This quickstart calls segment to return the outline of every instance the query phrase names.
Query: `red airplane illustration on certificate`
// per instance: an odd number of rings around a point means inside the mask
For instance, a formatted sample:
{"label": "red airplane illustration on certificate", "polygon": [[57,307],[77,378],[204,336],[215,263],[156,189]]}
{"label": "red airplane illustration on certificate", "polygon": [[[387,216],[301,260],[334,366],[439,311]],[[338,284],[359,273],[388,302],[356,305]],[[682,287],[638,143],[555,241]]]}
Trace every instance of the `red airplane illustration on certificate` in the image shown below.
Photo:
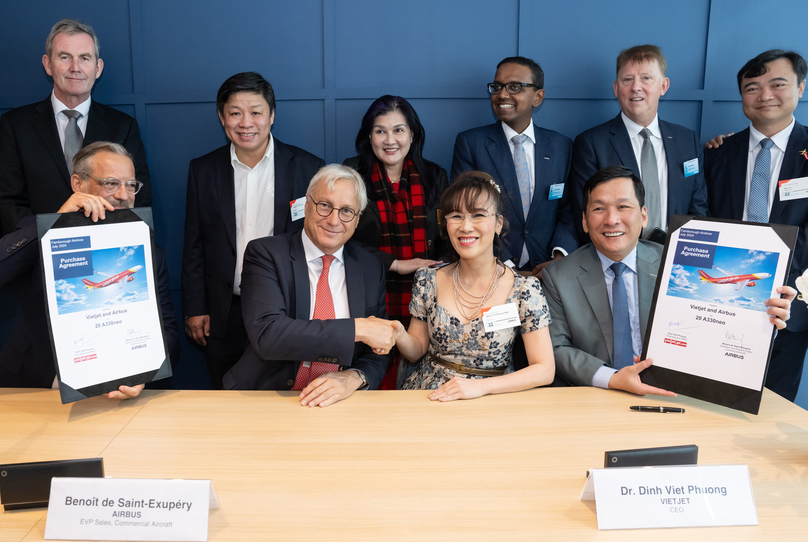
{"label": "red airplane illustration on certificate", "polygon": [[84,278],[82,281],[88,290],[98,289],[106,287],[116,283],[120,283],[120,288],[123,288],[125,282],[130,282],[134,280],[133,275],[142,269],[143,265],[138,265],[126,270],[115,275],[110,275],[96,271],[94,272],[109,278],[97,283]]}
{"label": "red airplane illustration on certificate", "polygon": [[705,272],[701,270],[698,271],[702,281],[717,284],[737,284],[736,292],[742,289],[746,286],[753,287],[756,285],[755,280],[762,280],[771,277],[771,274],[767,273],[757,273],[738,275],[733,275],[717,267],[713,268],[728,276],[720,277],[711,277]]}

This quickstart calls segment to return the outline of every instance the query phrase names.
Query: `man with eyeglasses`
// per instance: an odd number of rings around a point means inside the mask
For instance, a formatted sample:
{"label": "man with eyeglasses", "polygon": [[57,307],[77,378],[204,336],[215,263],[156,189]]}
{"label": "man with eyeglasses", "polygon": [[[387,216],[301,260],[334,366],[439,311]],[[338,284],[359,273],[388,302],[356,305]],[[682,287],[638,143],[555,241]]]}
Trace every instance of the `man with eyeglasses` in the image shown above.
{"label": "man with eyeglasses", "polygon": [[505,212],[510,228],[505,237],[506,245],[500,257],[505,263],[516,267],[522,274],[540,276],[541,270],[550,261],[578,248],[569,200],[565,187],[570,168],[572,143],[570,139],[556,132],[535,126],[532,119],[533,110],[544,102],[544,72],[535,61],[522,57],[508,57],[499,63],[492,83],[488,85],[492,109],[499,122],[460,133],[456,139],[451,174],[452,179],[464,171],[478,170],[488,173],[499,183],[506,201]]}
{"label": "man with eyeglasses", "polygon": [[292,390],[300,392],[301,406],[324,407],[351,396],[358,389],[377,389],[390,361],[388,354],[394,343],[393,327],[386,317],[385,290],[386,273],[379,259],[349,240],[367,203],[365,184],[361,176],[346,166],[331,164],[320,169],[311,180],[306,195],[303,231],[259,238],[250,242],[245,251],[241,285],[243,315],[249,343],[242,357],[224,376],[224,389]]}
{"label": "man with eyeglasses", "polygon": [[[612,120],[583,132],[575,139],[570,186],[574,217],[580,217],[584,211],[583,185],[594,173],[607,166],[620,165],[629,168],[644,182],[648,212],[648,223],[641,238],[664,243],[669,217],[674,214],[707,216],[707,192],[703,170],[702,150],[695,132],[683,126],[660,120],[658,114],[659,99],[667,92],[670,82],[666,75],[667,62],[659,47],[652,45],[640,45],[621,51],[617,58],[616,80],[613,85],[613,90],[622,111]],[[578,220],[576,223],[580,244],[588,243],[589,239]]]}
{"label": "man with eyeglasses", "polygon": [[152,194],[145,150],[140,137],[137,121],[130,116],[91,99],[91,90],[104,69],[97,38],[91,26],[66,18],[55,24],[46,40],[43,67],[53,80],[53,92],[43,101],[14,109],[0,117],[0,229],[6,233],[13,231],[21,219],[35,214],[55,212],[71,195],[71,166],[73,158],[80,148],[95,141],[113,141],[121,144],[132,154],[138,180],[143,184],[135,199],[135,206],[151,206]]}
{"label": "man with eyeglasses", "polygon": [[[0,242],[0,288],[21,275],[30,273],[32,279],[23,295],[24,302],[19,320],[10,338],[0,352],[0,387],[55,387],[55,368],[50,342],[47,338],[47,324],[35,216],[23,218],[17,230],[4,236]],[[94,142],[77,151],[72,164],[71,186],[74,193],[58,208],[59,213],[82,212],[94,221],[105,220],[108,212],[133,207],[136,195],[144,185],[135,178],[135,170],[130,154],[123,146],[110,142]],[[170,358],[175,363],[179,355],[179,335],[171,299],[170,285],[164,250],[155,244],[156,289],[159,296],[163,326]],[[123,386],[106,396],[123,399],[139,395],[144,385],[131,387]]]}

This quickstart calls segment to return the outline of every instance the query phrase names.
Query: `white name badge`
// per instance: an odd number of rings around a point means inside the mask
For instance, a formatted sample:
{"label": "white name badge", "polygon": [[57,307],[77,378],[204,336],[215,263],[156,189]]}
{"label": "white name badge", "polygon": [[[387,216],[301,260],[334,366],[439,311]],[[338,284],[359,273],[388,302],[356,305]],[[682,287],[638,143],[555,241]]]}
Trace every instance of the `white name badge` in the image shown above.
{"label": "white name badge", "polygon": [[721,465],[699,466],[687,466],[593,469],[581,494],[580,500],[596,500],[598,526],[599,530],[622,529],[754,525],[759,524],[747,465]]}
{"label": "white name badge", "polygon": [[684,176],[687,177],[698,174],[699,172],[699,167],[698,158],[695,158],[688,161],[684,162]]}
{"label": "white name badge", "polygon": [[207,541],[209,508],[218,506],[210,480],[107,479],[103,478],[52,478],[51,488],[45,534],[44,539],[75,540],[199,541]]}
{"label": "white name badge", "polygon": [[808,197],[808,177],[799,178],[779,181],[780,201],[786,201],[800,199]]}
{"label": "white name badge", "polygon": [[495,331],[501,329],[509,328],[521,325],[521,321],[519,316],[517,307],[515,303],[508,303],[503,305],[486,308],[481,310],[485,332]]}
{"label": "white name badge", "polygon": [[292,221],[295,221],[305,216],[305,209],[306,195],[290,202]]}

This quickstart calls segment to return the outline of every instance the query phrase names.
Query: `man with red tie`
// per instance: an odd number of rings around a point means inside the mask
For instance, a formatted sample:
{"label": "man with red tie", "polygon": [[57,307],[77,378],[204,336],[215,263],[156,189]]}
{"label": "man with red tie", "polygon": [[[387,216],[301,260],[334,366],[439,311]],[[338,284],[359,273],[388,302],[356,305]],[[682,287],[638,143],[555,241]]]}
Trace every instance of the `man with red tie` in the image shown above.
{"label": "man with red tie", "polygon": [[242,276],[242,310],[249,343],[241,359],[224,376],[224,389],[300,390],[301,405],[324,407],[346,398],[358,389],[376,389],[380,383],[390,360],[387,354],[394,343],[394,334],[385,309],[385,270],[377,258],[349,240],[367,203],[364,181],[353,169],[333,164],[321,168],[310,182],[306,195],[303,231],[261,238],[250,242],[245,252]]}

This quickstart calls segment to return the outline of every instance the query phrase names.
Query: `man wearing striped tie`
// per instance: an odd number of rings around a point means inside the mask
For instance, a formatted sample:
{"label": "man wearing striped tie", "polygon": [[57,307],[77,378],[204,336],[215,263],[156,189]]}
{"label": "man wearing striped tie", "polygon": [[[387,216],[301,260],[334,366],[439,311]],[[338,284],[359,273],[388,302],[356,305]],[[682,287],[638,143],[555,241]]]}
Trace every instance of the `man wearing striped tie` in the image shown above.
{"label": "man wearing striped tie", "polygon": [[[804,229],[808,221],[808,198],[789,198],[779,189],[780,181],[807,182],[808,172],[808,129],[796,121],[793,114],[804,91],[808,67],[804,58],[794,51],[769,50],[747,62],[738,73],[737,78],[744,114],[751,121],[748,128],[725,139],[720,147],[706,150],[704,155],[709,211],[715,217],[755,222],[797,225],[800,229],[787,284],[793,287],[796,279],[808,268],[808,235]],[[808,308],[803,301],[795,301],[787,330],[780,332],[775,340],[765,386],[793,402],[798,392],[808,343]]]}
{"label": "man wearing striped tie", "polygon": [[242,358],[224,375],[224,389],[292,390],[300,392],[301,405],[324,407],[346,398],[358,389],[377,389],[390,361],[388,353],[394,342],[393,326],[386,318],[385,286],[386,273],[379,259],[349,240],[367,203],[365,185],[361,175],[346,166],[333,164],[321,168],[311,181],[307,190],[303,231],[255,239],[249,243],[245,252],[241,286],[243,316],[249,342]]}

